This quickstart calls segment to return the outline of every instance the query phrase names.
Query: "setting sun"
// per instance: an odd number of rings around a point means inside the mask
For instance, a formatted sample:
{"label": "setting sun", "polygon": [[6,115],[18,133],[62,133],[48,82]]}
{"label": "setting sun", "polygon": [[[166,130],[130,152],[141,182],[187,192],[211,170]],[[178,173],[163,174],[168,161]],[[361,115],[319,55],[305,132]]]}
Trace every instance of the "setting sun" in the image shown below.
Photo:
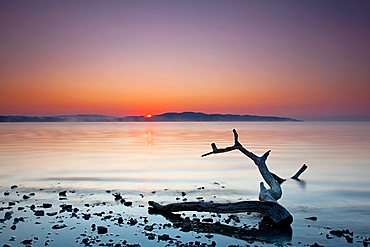
{"label": "setting sun", "polygon": [[147,118],[151,118],[153,116],[151,114],[147,114],[146,116]]}

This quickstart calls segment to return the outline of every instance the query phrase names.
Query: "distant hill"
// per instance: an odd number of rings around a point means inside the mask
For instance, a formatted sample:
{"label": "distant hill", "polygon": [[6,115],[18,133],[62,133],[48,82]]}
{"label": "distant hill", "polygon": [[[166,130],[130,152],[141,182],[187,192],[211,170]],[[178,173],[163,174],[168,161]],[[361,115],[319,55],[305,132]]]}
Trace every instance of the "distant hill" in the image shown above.
{"label": "distant hill", "polygon": [[152,116],[151,118],[147,118],[143,116],[128,116],[120,117],[101,115],[88,114],[72,115],[50,116],[0,116],[0,122],[144,122],[148,121],[161,122],[171,122],[194,121],[202,122],[223,121],[293,121],[301,121],[296,119],[284,117],[266,116],[247,115],[225,114],[207,114],[199,112],[184,112],[180,113],[172,112]]}

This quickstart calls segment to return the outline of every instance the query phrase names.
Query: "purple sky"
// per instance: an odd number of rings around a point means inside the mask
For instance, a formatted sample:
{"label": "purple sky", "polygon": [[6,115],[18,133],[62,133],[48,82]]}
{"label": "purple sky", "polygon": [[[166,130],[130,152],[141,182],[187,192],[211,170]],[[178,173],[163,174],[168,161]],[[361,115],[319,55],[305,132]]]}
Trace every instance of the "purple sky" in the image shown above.
{"label": "purple sky", "polygon": [[200,111],[207,112],[297,116],[301,117],[346,116],[370,115],[370,1],[158,1],[0,1],[0,114],[24,114],[37,115],[91,113],[122,115],[157,113],[168,111]]}

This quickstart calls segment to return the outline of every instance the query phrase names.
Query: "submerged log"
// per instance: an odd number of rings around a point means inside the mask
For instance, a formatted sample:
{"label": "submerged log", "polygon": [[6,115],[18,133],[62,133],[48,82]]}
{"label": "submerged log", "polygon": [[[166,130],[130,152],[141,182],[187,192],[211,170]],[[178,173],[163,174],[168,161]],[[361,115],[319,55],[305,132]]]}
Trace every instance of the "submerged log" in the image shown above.
{"label": "submerged log", "polygon": [[[181,215],[168,212],[161,214],[169,221],[173,223],[173,227],[178,228],[182,231],[185,232],[193,231],[199,233],[209,233],[220,234],[226,236],[251,242],[255,241],[271,243],[276,243],[276,241],[291,241],[292,237],[292,229],[290,226],[286,227],[273,227],[264,224],[260,224],[258,228],[245,226],[245,225],[239,227],[235,226],[231,226],[220,222],[211,223],[207,222],[201,222],[198,220],[187,217],[183,218]],[[149,213],[159,213],[157,212],[152,212],[150,209]],[[155,211],[153,207],[153,211]]]}
{"label": "submerged log", "polygon": [[275,226],[286,227],[292,223],[293,219],[292,215],[283,207],[279,204],[274,202],[245,201],[232,203],[223,203],[201,202],[191,202],[175,203],[164,205],[162,205],[153,201],[149,201],[150,209],[150,213],[157,213],[165,215],[165,214],[173,212],[188,211],[204,212],[225,213],[236,213],[255,212],[259,213],[264,217],[264,221],[269,223]]}

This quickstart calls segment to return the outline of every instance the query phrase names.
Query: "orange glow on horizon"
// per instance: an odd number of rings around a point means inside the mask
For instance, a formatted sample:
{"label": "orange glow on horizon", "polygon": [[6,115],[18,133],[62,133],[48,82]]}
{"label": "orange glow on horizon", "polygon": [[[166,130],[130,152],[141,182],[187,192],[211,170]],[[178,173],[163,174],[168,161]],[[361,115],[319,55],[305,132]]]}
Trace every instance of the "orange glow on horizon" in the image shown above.
{"label": "orange glow on horizon", "polygon": [[146,117],[147,118],[151,118],[153,116],[151,114],[147,114]]}

